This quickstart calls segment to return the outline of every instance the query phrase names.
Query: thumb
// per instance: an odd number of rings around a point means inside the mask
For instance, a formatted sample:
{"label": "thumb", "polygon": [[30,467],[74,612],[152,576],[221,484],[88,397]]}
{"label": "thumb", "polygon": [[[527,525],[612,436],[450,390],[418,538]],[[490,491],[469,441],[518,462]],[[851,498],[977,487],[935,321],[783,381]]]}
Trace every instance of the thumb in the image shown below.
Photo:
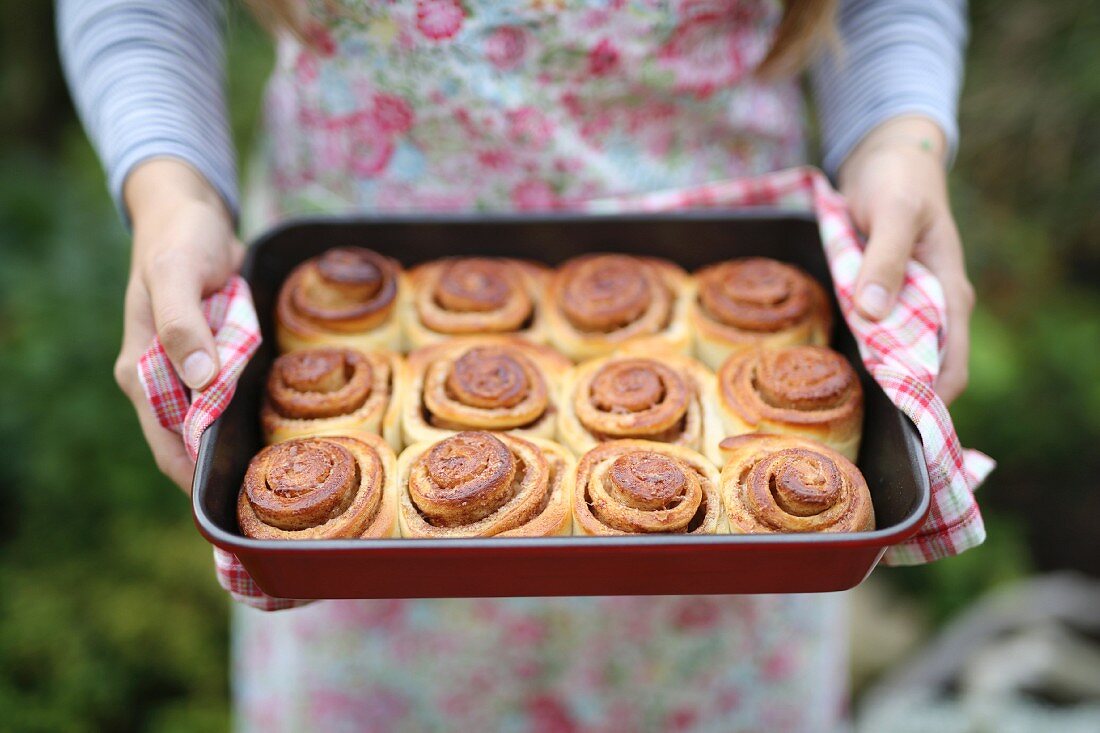
{"label": "thumb", "polygon": [[200,274],[192,264],[178,258],[168,257],[154,262],[146,274],[146,284],[150,297],[156,331],[174,367],[186,385],[193,389],[202,389],[212,381],[218,372],[219,366],[212,333],[201,311],[202,284]]}
{"label": "thumb", "polygon": [[870,211],[867,222],[868,240],[855,291],[855,305],[861,316],[876,321],[886,317],[892,309],[903,284],[906,267],[922,230],[917,211],[911,207],[896,205],[884,205]]}

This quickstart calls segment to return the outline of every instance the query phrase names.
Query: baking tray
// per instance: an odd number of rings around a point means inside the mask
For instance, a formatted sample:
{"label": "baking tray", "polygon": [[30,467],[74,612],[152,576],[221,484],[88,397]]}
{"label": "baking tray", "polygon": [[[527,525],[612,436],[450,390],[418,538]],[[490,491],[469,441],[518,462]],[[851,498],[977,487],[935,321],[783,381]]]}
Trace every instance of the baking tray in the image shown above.
{"label": "baking tray", "polygon": [[928,511],[930,492],[919,436],[911,422],[897,410],[863,368],[853,339],[833,302],[836,324],[832,344],[853,363],[865,387],[865,422],[858,464],[866,476],[874,503],[877,531],[853,534],[520,538],[513,539],[261,541],[240,535],[234,513],[239,489],[250,458],[263,446],[258,417],[265,375],[276,353],[272,313],[278,288],[295,264],[334,246],[365,246],[399,259],[405,265],[451,255],[527,256],[553,264],[588,251],[616,251],[666,257],[692,270],[706,263],[738,256],[763,255],[797,264],[824,283],[832,283],[813,217],[768,208],[739,211],[597,216],[557,215],[434,216],[299,220],[287,223],[262,236],[250,249],[242,270],[254,296],[265,341],[243,374],[232,403],[201,439],[193,490],[194,517],[199,530],[212,544],[236,554],[265,593],[284,598],[372,598],[713,594],[839,591],[856,586],[872,571],[887,547],[914,535]]}

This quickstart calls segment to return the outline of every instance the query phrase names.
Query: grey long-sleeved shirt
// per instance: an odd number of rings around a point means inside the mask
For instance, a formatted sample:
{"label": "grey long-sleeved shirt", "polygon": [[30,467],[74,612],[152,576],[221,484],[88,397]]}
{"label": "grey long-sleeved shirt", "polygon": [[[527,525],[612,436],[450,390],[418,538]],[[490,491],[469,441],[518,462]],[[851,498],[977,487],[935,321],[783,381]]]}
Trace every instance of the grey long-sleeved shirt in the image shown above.
{"label": "grey long-sleeved shirt", "polygon": [[[118,202],[126,176],[139,161],[169,155],[186,161],[209,180],[235,212],[239,203],[235,159],[228,126],[224,91],[223,0],[58,0],[58,32],[64,66],[79,112],[108,172],[110,190]],[[965,0],[842,0],[838,22],[844,49],[839,57],[827,53],[811,71],[820,120],[825,170],[833,175],[848,154],[871,129],[891,117],[917,113],[935,120],[945,132],[951,151],[957,143],[956,111],[967,31]]]}

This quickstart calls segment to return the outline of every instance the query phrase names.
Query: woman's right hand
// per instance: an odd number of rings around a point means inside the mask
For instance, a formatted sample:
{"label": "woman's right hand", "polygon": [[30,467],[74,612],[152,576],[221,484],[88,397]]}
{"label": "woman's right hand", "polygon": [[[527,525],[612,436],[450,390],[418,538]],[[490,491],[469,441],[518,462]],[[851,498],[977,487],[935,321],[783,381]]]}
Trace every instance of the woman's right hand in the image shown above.
{"label": "woman's right hand", "polygon": [[220,367],[211,332],[201,312],[201,299],[219,290],[239,268],[245,250],[234,234],[232,219],[221,197],[204,178],[182,161],[162,157],[140,163],[128,176],[122,194],[133,225],[132,259],[124,306],[124,330],[121,350],[114,368],[115,379],[132,403],[159,469],[189,494],[194,468],[179,435],[160,426],[138,380],[138,360],[158,335],[177,373],[191,389],[202,389],[212,381]]}

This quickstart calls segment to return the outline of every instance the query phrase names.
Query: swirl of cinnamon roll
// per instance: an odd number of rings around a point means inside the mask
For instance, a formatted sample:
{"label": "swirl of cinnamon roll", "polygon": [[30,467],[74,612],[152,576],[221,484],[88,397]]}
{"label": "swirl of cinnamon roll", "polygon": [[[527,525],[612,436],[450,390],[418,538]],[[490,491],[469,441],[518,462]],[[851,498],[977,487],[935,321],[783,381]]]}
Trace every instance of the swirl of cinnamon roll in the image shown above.
{"label": "swirl of cinnamon roll", "polygon": [[859,469],[839,453],[814,441],[799,437],[764,434],[749,434],[723,440],[722,447],[729,457],[721,475],[721,491],[732,532],[748,533],[845,532],[867,531],[874,528],[874,514],[869,489]]}
{"label": "swirl of cinnamon roll", "polygon": [[563,381],[563,407],[559,417],[559,438],[579,456],[601,442],[623,438],[638,438],[681,445],[704,453],[713,460],[717,457],[717,442],[723,436],[714,407],[713,376],[702,365],[690,358],[672,354],[660,359],[639,355],[644,349],[628,348],[609,356],[584,362],[570,371]]}
{"label": "swirl of cinnamon roll", "polygon": [[574,527],[577,534],[605,535],[668,533],[710,534],[726,532],[718,490],[718,473],[711,462],[696,452],[682,447],[642,440],[627,439],[603,443],[585,454],[578,463],[573,498]]}
{"label": "swirl of cinnamon roll", "polygon": [[793,346],[777,349],[755,349],[733,354],[718,371],[720,408],[727,436],[753,432],[796,434],[822,442],[854,461],[858,453],[863,417],[863,392],[857,373],[843,356],[825,346]]}
{"label": "swirl of cinnamon roll", "polygon": [[410,305],[403,310],[409,343],[414,348],[442,341],[449,336],[481,334],[516,334],[540,343],[545,337],[541,308],[542,294],[547,276],[546,268],[526,261],[502,258],[464,257],[429,262],[414,268],[410,274],[411,288]]}
{"label": "swirl of cinnamon roll", "polygon": [[393,445],[398,438],[399,405],[396,396],[399,388],[400,364],[398,357],[387,352],[362,353],[353,349],[321,348],[292,352],[278,357],[273,364],[267,382],[266,398],[261,409],[261,421],[267,443],[280,442],[289,438],[349,429],[359,429],[382,435]]}
{"label": "swirl of cinnamon roll", "polygon": [[663,341],[675,351],[684,352],[690,346],[686,323],[686,309],[689,303],[690,279],[674,264],[660,259],[614,254],[595,254],[578,257],[564,263],[554,274],[548,287],[548,317],[551,343],[575,361],[605,354],[631,339],[647,337]]}
{"label": "swirl of cinnamon roll", "polygon": [[244,535],[257,539],[339,539],[394,536],[396,525],[395,487],[396,461],[392,450],[380,437],[363,432],[349,435],[295,439],[266,447],[252,459],[245,476],[237,504],[238,523]]}
{"label": "swirl of cinnamon roll", "polygon": [[341,345],[368,350],[379,347],[395,350],[399,348],[400,327],[395,312],[401,269],[396,261],[364,248],[349,247],[332,249],[295,267],[284,283],[277,298],[276,323],[280,349],[285,352],[321,345]]}
{"label": "swirl of cinnamon roll", "polygon": [[557,408],[556,385],[569,366],[568,361],[549,348],[514,337],[499,336],[458,339],[421,348],[410,354],[407,363],[408,398],[405,403],[403,420],[406,442],[411,443],[427,440],[439,440],[456,431],[481,429],[516,431],[523,435],[550,438],[554,437]]}
{"label": "swirl of cinnamon roll", "polygon": [[507,433],[496,434],[483,431],[465,431],[436,442],[427,441],[408,447],[399,458],[401,531],[404,537],[428,538],[511,536],[541,536],[570,533],[571,521],[567,499],[573,465],[573,458],[556,444],[540,439],[523,439]]}
{"label": "swirl of cinnamon roll", "polygon": [[462,403],[478,408],[513,407],[527,399],[535,404],[533,417],[544,411],[548,400],[546,386],[526,357],[499,347],[485,346],[476,346],[464,352],[452,365],[445,379],[446,388]]}
{"label": "swirl of cinnamon roll", "polygon": [[827,294],[819,283],[799,268],[770,259],[753,257],[722,262],[702,268],[695,276],[698,293],[697,306],[693,314],[699,357],[715,370],[730,353],[752,346],[778,346],[800,344],[825,345],[831,325],[831,313]]}

